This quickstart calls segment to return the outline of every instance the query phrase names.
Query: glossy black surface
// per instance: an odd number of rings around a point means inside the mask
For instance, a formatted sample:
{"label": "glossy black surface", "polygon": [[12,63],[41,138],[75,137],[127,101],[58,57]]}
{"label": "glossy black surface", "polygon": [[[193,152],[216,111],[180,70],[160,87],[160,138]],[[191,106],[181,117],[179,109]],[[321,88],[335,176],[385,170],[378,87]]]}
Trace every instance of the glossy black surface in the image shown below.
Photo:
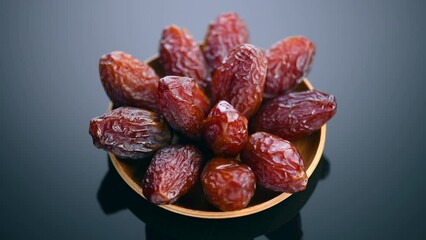
{"label": "glossy black surface", "polygon": [[[262,228],[272,232],[257,238],[262,239],[299,238],[303,233],[303,239],[425,239],[426,167],[426,98],[426,46],[425,16],[426,5],[424,1],[213,1],[125,1],[5,1],[0,1],[0,100],[3,107],[0,112],[0,197],[0,239],[157,239],[163,235],[183,236],[171,230],[184,226],[202,232],[203,221],[186,222],[177,217],[164,216],[156,212],[145,214],[138,210],[147,204],[135,199],[109,168],[106,153],[94,147],[88,132],[89,119],[106,111],[108,100],[99,80],[98,59],[102,54],[115,50],[123,50],[142,60],[156,54],[162,27],[173,23],[186,28],[201,42],[209,23],[221,12],[237,11],[248,24],[253,45],[266,48],[282,38],[292,35],[305,35],[317,44],[317,52],[309,79],[315,88],[335,95],[338,103],[337,113],[328,125],[325,152],[330,168],[328,177],[320,181],[300,212],[286,213],[287,225],[273,224],[278,211],[264,213],[262,220],[248,221],[245,229],[234,222],[221,232],[201,233],[200,239],[230,232],[241,237],[263,234]],[[187,230],[185,237],[195,235]],[[232,231],[232,227],[239,227],[239,231]]]}

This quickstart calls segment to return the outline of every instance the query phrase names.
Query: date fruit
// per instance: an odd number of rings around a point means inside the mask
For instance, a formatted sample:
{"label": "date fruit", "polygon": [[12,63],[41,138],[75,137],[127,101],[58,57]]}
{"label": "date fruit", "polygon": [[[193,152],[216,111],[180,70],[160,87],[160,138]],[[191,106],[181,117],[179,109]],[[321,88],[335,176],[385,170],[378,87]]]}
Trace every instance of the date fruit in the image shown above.
{"label": "date fruit", "polygon": [[315,44],[303,36],[297,36],[284,39],[278,42],[265,52],[268,63],[268,69],[266,78],[264,97],[272,97],[283,94],[294,87],[302,81],[303,77],[309,74],[315,53]]}
{"label": "date fruit", "polygon": [[329,120],[336,114],[337,105],[335,97],[317,90],[308,90],[310,91],[298,92],[294,92],[274,98],[264,104],[261,108],[256,116],[252,120],[250,128],[251,128],[252,132],[261,131],[272,133],[285,139],[291,140],[308,135],[318,130]]}
{"label": "date fruit", "polygon": [[136,159],[145,157],[151,154],[160,148],[169,144],[171,137],[169,127],[159,114],[146,110],[139,109],[131,107],[121,107],[107,112],[101,116],[93,118],[90,122],[89,132],[93,139],[93,142],[96,147],[109,151],[120,158],[129,159]]}
{"label": "date fruit", "polygon": [[254,115],[258,109],[262,101],[265,82],[265,78],[267,69],[267,61],[262,51],[250,44],[242,44],[232,50],[219,68],[215,72],[212,82],[212,95],[214,102],[218,102],[220,100],[224,100],[228,102],[248,118]]}
{"label": "date fruit", "polygon": [[160,43],[160,61],[164,69],[165,75],[171,75],[184,76],[194,78],[202,89],[206,91],[208,90],[210,82],[210,74],[208,70],[207,63],[199,45],[195,40],[186,30],[175,25],[171,25],[163,30]]}
{"label": "date fruit", "polygon": [[230,211],[242,209],[248,205],[255,192],[256,184],[255,177],[250,167],[232,158],[225,158],[217,157],[210,160],[205,167],[201,176],[201,181],[204,191],[206,197],[211,204],[223,211]]}
{"label": "date fruit", "polygon": [[243,43],[249,43],[249,32],[246,25],[242,19],[235,13],[231,12],[219,15],[214,22],[209,25],[207,33],[204,40],[203,49],[204,55],[206,59],[209,66],[213,71],[219,67],[224,59],[232,49]]}
{"label": "date fruit", "polygon": [[186,77],[172,76],[167,76],[161,79],[160,79],[158,91],[158,107],[172,128],[180,132],[193,139],[198,139],[201,135],[202,122],[206,116],[210,108],[210,103],[208,98],[198,86],[194,79]]}
{"label": "date fruit", "polygon": [[148,65],[140,61],[125,52],[115,51],[101,57],[99,61],[99,67],[100,79],[107,94],[114,104],[116,106],[131,106],[141,108],[145,108],[156,111],[157,91],[159,79],[153,69]]}
{"label": "date fruit", "polygon": [[306,187],[308,179],[307,175],[304,169],[304,163],[296,147],[289,142],[271,134],[260,132],[250,135],[248,141],[240,155],[241,160],[248,165],[253,171],[259,184],[268,189],[275,191],[292,193],[304,190]]}
{"label": "date fruit", "polygon": [[248,122],[245,116],[239,112],[231,105],[225,101],[221,101],[211,109],[209,114],[204,121],[203,128],[204,138],[206,142],[216,155],[227,156],[235,156],[239,154],[247,140],[248,136]]}
{"label": "date fruit", "polygon": [[155,204],[169,204],[174,202],[190,190],[190,188],[195,184],[199,177],[203,160],[202,154],[194,145],[172,145],[161,149],[155,154],[148,168],[144,178],[142,187],[144,196],[150,201]]}

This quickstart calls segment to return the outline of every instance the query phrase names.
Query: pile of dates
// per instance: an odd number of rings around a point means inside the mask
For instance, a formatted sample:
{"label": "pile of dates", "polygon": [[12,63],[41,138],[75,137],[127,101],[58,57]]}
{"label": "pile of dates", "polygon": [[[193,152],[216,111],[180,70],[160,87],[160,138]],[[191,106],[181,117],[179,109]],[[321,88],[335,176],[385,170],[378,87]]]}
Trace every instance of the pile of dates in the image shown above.
{"label": "pile of dates", "polygon": [[250,44],[249,33],[245,23],[236,13],[223,13],[209,25],[204,40],[200,45],[188,31],[175,25],[167,26],[162,32],[159,47],[159,60],[162,70],[156,69],[124,52],[114,51],[101,57],[99,63],[100,79],[107,94],[113,103],[114,109],[90,121],[89,131],[95,146],[111,152],[123,161],[151,161],[142,181],[143,195],[154,204],[171,204],[184,195],[200,180],[207,201],[220,210],[227,211],[242,209],[248,205],[255,193],[256,185],[273,191],[294,193],[305,189],[308,179],[301,155],[291,141],[319,130],[336,113],[336,101],[334,96],[315,90],[295,92],[295,88],[310,71],[315,53],[315,44],[304,37],[298,36],[285,38],[264,51]]}

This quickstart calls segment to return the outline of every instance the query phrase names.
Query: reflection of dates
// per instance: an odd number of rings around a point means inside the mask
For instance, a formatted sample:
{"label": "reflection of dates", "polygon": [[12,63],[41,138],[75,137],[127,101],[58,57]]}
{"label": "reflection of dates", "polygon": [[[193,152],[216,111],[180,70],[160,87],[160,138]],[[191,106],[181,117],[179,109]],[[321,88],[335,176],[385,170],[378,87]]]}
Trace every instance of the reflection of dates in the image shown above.
{"label": "reflection of dates", "polygon": [[291,93],[272,99],[262,106],[258,113],[252,120],[251,129],[253,132],[258,131],[262,131],[272,133],[288,140],[296,139],[297,138],[308,135],[318,130],[329,120],[335,115],[337,106],[335,97],[317,90],[312,90],[308,91]]}
{"label": "reflection of dates", "polygon": [[297,37],[290,37],[282,40],[273,45],[271,48],[266,51],[266,56],[268,63],[268,70],[265,85],[265,96],[272,97],[282,94],[291,89],[303,80],[302,78],[309,73],[315,53],[315,44],[304,37],[299,36]]}
{"label": "reflection of dates", "polygon": [[257,132],[249,137],[248,141],[240,155],[241,159],[248,165],[250,166],[254,173],[258,182],[265,187],[274,191],[287,192],[294,193],[305,189],[307,184],[308,178],[304,168],[304,163],[296,147],[289,142],[271,134],[261,132]]}
{"label": "reflection of dates", "polygon": [[196,138],[200,137],[200,134],[202,123],[210,108],[210,103],[207,97],[198,86],[194,79],[186,77],[168,76],[161,79],[159,83],[158,94],[158,107],[172,128],[186,135],[191,138]]}
{"label": "reflection of dates", "polygon": [[256,186],[255,176],[250,168],[246,165],[232,158],[224,158],[216,157],[209,161],[202,172],[201,181],[205,194],[209,202],[218,208],[224,211],[229,211],[241,209],[247,206],[254,194]]}
{"label": "reflection of dates", "polygon": [[99,63],[99,70],[101,81],[108,96],[113,101],[115,106],[130,106],[142,108],[147,108],[151,110],[156,110],[157,94],[158,83],[159,79],[153,69],[146,64],[141,62],[130,55],[123,52],[115,51],[101,57]]}
{"label": "reflection of dates", "polygon": [[180,145],[173,145],[161,149],[155,154],[149,167],[145,175],[142,188],[144,196],[150,201],[156,204],[166,204],[173,203],[186,193],[196,182],[199,176],[203,159],[200,151],[195,146],[189,145],[184,146]]}
{"label": "reflection of dates", "polygon": [[235,13],[232,12],[219,15],[215,21],[210,24],[206,35],[203,47],[203,51],[207,61],[211,69],[214,70],[219,67],[224,59],[231,50],[241,44],[249,42],[249,33],[246,25],[242,19]]}
{"label": "reflection of dates", "polygon": [[194,78],[203,90],[207,90],[209,86],[210,74],[207,68],[207,63],[199,46],[195,40],[186,30],[174,25],[172,25],[163,30],[160,43],[160,60],[163,66],[166,75],[171,75],[184,76]]}
{"label": "reflection of dates", "polygon": [[129,107],[121,107],[106,113],[99,117],[93,118],[90,122],[89,132],[96,147],[104,149],[111,152],[118,157],[135,159],[145,157],[153,152],[169,143],[171,136],[168,126],[158,114],[150,111]]}
{"label": "reflection of dates", "polygon": [[208,116],[204,121],[203,130],[205,142],[207,143],[216,155],[229,156],[236,156],[240,152],[247,140],[248,136],[248,131],[247,126],[248,122],[246,118],[231,105],[225,101],[220,101],[216,106],[212,108]]}
{"label": "reflection of dates", "polygon": [[256,113],[261,103],[263,95],[267,65],[266,58],[261,50],[249,44],[242,44],[232,50],[223,63],[215,72],[212,82],[212,96],[215,103],[220,100],[224,100],[228,102],[248,118]]}

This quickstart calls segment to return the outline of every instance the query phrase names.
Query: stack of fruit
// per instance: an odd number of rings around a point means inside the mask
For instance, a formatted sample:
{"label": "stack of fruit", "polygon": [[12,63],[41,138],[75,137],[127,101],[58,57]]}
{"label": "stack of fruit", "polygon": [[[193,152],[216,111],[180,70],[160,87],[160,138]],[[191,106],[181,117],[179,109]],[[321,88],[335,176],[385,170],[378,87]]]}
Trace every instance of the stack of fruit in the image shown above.
{"label": "stack of fruit", "polygon": [[247,206],[255,193],[256,184],[273,191],[294,193],[305,189],[308,181],[302,157],[291,141],[310,134],[320,129],[336,112],[336,102],[334,96],[315,90],[299,92],[292,91],[309,72],[315,55],[315,45],[304,37],[290,37],[280,41],[267,50],[262,50],[250,44],[248,30],[243,20],[236,13],[224,13],[209,25],[204,41],[201,45],[184,29],[174,25],[165,28],[162,33],[159,50],[159,58],[162,70],[157,72],[150,66],[125,53],[116,51],[102,56],[99,63],[100,78],[107,94],[116,108],[91,120],[89,131],[96,146],[109,151],[124,161],[151,161],[142,181],[143,195],[154,204],[169,204],[176,201],[200,181],[208,201],[220,210],[229,211],[241,209]]}

